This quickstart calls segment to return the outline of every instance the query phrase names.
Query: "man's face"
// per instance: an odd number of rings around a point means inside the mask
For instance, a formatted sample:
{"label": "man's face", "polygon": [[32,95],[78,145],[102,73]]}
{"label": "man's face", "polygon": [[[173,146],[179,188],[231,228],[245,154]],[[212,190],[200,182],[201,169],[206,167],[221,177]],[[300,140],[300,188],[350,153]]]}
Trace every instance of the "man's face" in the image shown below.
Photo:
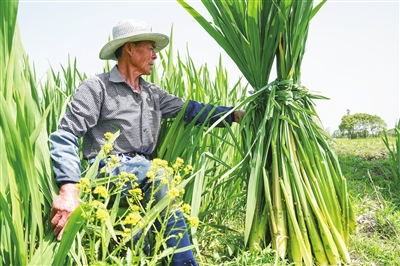
{"label": "man's face", "polygon": [[154,64],[154,60],[158,58],[154,50],[155,48],[155,43],[152,41],[140,41],[142,42],[135,43],[131,43],[131,48],[132,53],[130,59],[131,64],[135,67],[138,72],[143,75],[150,75],[152,69]]}

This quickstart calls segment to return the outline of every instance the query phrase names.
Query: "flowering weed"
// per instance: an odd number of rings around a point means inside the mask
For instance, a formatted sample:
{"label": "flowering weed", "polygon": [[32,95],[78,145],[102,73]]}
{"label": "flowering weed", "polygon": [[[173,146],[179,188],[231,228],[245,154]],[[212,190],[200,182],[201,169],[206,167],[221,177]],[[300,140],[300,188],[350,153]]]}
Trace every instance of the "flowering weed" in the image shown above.
{"label": "flowering weed", "polygon": [[[113,150],[113,142],[116,137],[111,133],[106,133],[102,152],[97,156],[104,161],[104,166],[99,170],[97,175],[88,176],[82,177],[78,186],[80,190],[82,215],[85,219],[82,234],[80,234],[80,241],[90,248],[85,251],[90,264],[113,264],[126,265],[130,264],[139,265],[158,265],[164,260],[168,260],[177,250],[167,247],[166,242],[168,238],[177,236],[165,236],[166,226],[169,217],[173,216],[177,210],[181,210],[189,227],[199,227],[199,221],[198,217],[190,217],[191,206],[183,202],[182,197],[185,192],[184,187],[190,179],[193,168],[189,165],[185,165],[182,159],[178,158],[170,166],[167,161],[157,158],[152,160],[146,175],[146,179],[140,182],[135,174],[122,171],[113,176],[113,171],[122,164],[124,159],[119,156],[110,154]],[[161,189],[166,191],[164,197],[158,199]],[[95,163],[90,167],[96,167]]]}

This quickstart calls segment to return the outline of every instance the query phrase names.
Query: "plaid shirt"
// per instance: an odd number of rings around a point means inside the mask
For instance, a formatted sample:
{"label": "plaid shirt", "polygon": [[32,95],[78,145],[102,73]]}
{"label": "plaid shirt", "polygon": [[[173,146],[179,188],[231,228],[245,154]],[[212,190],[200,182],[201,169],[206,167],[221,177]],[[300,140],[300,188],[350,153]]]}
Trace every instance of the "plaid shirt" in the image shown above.
{"label": "plaid shirt", "polygon": [[[57,182],[80,181],[80,165],[78,153],[78,143],[77,138],[83,137],[82,149],[84,157],[88,159],[96,156],[104,143],[104,133],[109,132],[115,133],[119,128],[120,135],[115,141],[112,153],[116,154],[134,151],[145,154],[151,154],[155,148],[160,131],[161,119],[175,117],[179,112],[185,103],[183,99],[167,93],[155,85],[140,78],[141,93],[139,93],[128,84],[121,75],[116,65],[112,70],[87,79],[78,88],[73,99],[68,105],[68,109],[59,124],[58,130],[50,135],[52,146],[50,150],[53,161],[53,167]],[[190,122],[202,109],[206,105],[193,101],[189,101],[185,114],[185,121]],[[196,123],[202,123],[214,106],[209,105]],[[232,107],[217,107],[213,114],[223,114],[232,109]],[[224,119],[231,125],[233,119],[233,113]],[[216,115],[209,123],[215,122],[220,117]],[[223,126],[222,122],[219,126]]]}
{"label": "plaid shirt", "polygon": [[147,82],[141,78],[139,83],[141,88],[141,93],[139,93],[125,81],[115,66],[110,72],[100,74],[94,77],[88,79],[81,84],[77,90],[72,101],[68,105],[68,110],[60,122],[59,129],[67,131],[78,137],[83,137],[83,154],[85,158],[91,158],[96,156],[104,142],[104,133],[109,132],[115,133],[116,129],[120,129],[120,135],[115,142],[113,153],[120,153],[134,151],[146,154],[151,154],[155,147],[158,137],[162,118],[166,118],[175,117],[181,109],[184,104],[184,100],[167,93],[155,85]]}

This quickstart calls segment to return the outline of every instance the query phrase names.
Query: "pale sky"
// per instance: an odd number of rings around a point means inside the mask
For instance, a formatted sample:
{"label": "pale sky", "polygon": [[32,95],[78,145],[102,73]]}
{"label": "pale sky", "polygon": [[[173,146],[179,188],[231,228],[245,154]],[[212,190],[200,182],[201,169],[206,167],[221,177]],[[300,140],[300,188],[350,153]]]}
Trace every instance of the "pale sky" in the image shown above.
{"label": "pale sky", "polygon": [[[364,113],[380,116],[387,124],[389,128],[393,128],[400,115],[399,74],[399,1],[341,1],[329,0],[311,22],[302,69],[302,85],[322,95],[330,98],[330,100],[316,100],[317,110],[324,127],[332,131],[337,129],[348,108],[351,114]],[[176,1],[20,1],[18,15],[18,20],[23,44],[31,63],[34,63],[38,78],[43,78],[50,65],[57,71],[61,71],[60,65],[67,66],[68,55],[77,59],[77,67],[80,72],[85,72],[89,76],[101,72],[104,64],[98,57],[99,52],[111,34],[113,26],[122,20],[130,18],[145,20],[154,31],[169,35],[173,24],[173,46],[182,56],[186,56],[186,46],[196,66],[206,64],[212,74],[221,54],[232,84],[238,80],[240,73],[236,66],[223,50]],[[190,4],[208,18],[208,15],[200,1],[190,1]]]}

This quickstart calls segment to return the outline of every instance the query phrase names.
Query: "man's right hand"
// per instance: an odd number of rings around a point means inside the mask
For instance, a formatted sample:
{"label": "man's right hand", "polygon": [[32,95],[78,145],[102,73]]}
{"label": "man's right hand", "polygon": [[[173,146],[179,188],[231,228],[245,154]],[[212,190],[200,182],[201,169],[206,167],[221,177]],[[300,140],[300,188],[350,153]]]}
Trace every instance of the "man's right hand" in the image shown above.
{"label": "man's right hand", "polygon": [[72,183],[68,183],[70,184],[65,184],[60,187],[60,191],[58,196],[54,200],[52,205],[51,214],[50,212],[51,223],[54,227],[54,235],[56,235],[58,240],[60,241],[66,224],[72,212],[79,206],[78,191],[76,184]]}

